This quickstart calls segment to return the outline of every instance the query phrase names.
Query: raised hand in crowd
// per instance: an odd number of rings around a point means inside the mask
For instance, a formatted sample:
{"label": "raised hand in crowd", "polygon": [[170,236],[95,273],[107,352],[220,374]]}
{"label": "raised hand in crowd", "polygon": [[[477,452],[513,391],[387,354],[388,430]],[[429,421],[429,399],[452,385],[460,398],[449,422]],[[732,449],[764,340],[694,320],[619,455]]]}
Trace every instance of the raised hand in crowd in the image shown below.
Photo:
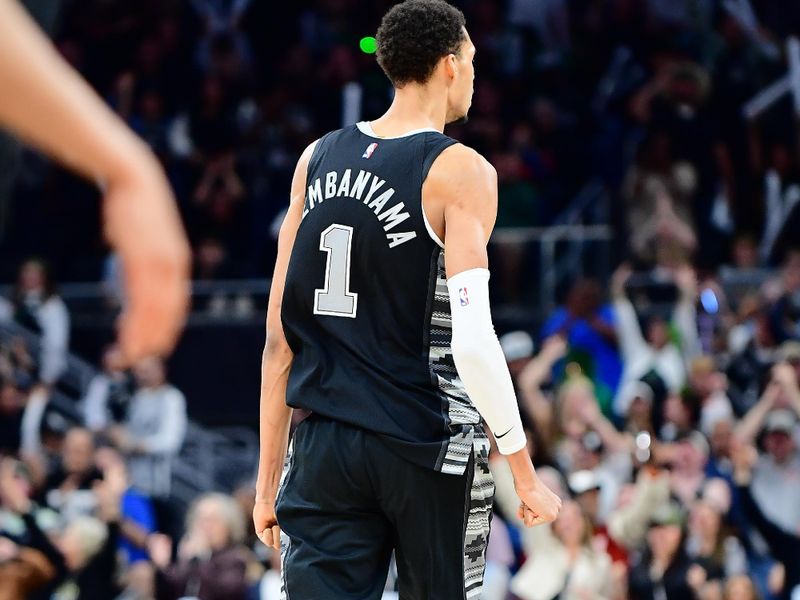
{"label": "raised hand in crowd", "polygon": [[127,488],[127,481],[123,467],[113,464],[109,464],[104,467],[103,472],[103,479],[94,482],[93,489],[97,502],[99,516],[106,522],[116,521],[120,519],[121,515],[121,506],[122,498]]}
{"label": "raised hand in crowd", "polygon": [[151,560],[156,567],[160,569],[164,569],[169,566],[172,560],[172,555],[173,545],[172,540],[168,535],[161,533],[156,533],[148,536],[147,546],[148,552]]}
{"label": "raised hand in crowd", "polygon": [[612,275],[610,283],[610,294],[613,299],[623,298],[626,294],[626,286],[633,274],[633,270],[630,264],[624,261],[614,272]]}
{"label": "raised hand in crowd", "polygon": [[696,300],[698,292],[698,284],[697,275],[694,269],[690,265],[686,264],[674,270],[673,275],[674,281],[680,293],[683,300],[694,302]]}
{"label": "raised hand in crowd", "polygon": [[758,451],[754,446],[735,437],[731,444],[731,457],[733,468],[734,481],[739,485],[749,485],[752,476],[752,472],[758,461]]}
{"label": "raised hand in crowd", "polygon": [[798,384],[797,374],[795,369],[791,364],[783,362],[775,365],[772,369],[772,375],[770,385],[774,385],[778,388],[775,404],[776,407],[787,408],[791,408],[795,410],[800,414],[800,387]]}

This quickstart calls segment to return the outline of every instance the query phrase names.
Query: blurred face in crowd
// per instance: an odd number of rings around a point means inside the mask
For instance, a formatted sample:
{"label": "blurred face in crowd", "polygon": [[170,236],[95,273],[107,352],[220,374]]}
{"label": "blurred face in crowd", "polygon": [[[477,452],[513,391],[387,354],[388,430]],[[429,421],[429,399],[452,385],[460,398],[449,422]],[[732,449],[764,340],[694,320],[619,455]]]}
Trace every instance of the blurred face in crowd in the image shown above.
{"label": "blurred face in crowd", "polygon": [[774,431],[766,434],[764,438],[764,446],[767,451],[777,463],[781,464],[790,460],[793,455],[795,447],[792,437],[789,433],[782,431]]}
{"label": "blurred face in crowd", "polygon": [[600,307],[602,300],[602,291],[599,285],[596,281],[589,279],[585,279],[577,281],[569,292],[566,303],[567,308],[571,314],[583,318],[588,318],[594,315]]}
{"label": "blurred face in crowd", "polygon": [[212,550],[221,549],[227,546],[231,540],[231,535],[228,524],[224,516],[224,509],[216,499],[212,498],[207,498],[200,501],[195,510],[194,519],[194,527],[205,539]]}
{"label": "blurred face in crowd", "polygon": [[647,340],[649,344],[657,350],[664,348],[670,341],[667,324],[662,318],[654,317],[649,322],[647,328]]}
{"label": "blurred face in crowd", "polygon": [[745,269],[756,268],[759,263],[758,250],[755,241],[752,237],[740,237],[735,240],[732,252],[733,265],[737,268]]}
{"label": "blurred face in crowd", "polygon": [[0,414],[13,414],[18,412],[21,408],[19,393],[16,387],[9,382],[0,382]]}
{"label": "blurred face in crowd", "polygon": [[680,394],[674,393],[670,393],[664,404],[664,418],[666,422],[674,424],[679,430],[683,431],[689,428],[691,424],[691,415]]}
{"label": "blurred face in crowd", "polygon": [[586,520],[578,503],[574,501],[567,501],[563,505],[558,517],[553,525],[553,532],[566,546],[571,547],[579,546],[585,542],[587,531]]}
{"label": "blurred face in crowd", "polygon": [[108,469],[118,469],[125,473],[127,472],[127,466],[121,454],[115,448],[106,446],[97,449],[94,455],[94,462],[98,469],[105,471]]}
{"label": "blurred face in crowd", "polygon": [[559,472],[555,469],[551,467],[546,466],[536,470],[542,482],[548,487],[557,495],[563,499],[567,496],[563,481],[560,476]]}
{"label": "blurred face in crowd", "polygon": [[756,600],[757,596],[755,587],[753,583],[747,575],[733,575],[727,579],[724,592],[724,600]]}
{"label": "blurred face in crowd", "polygon": [[143,388],[153,388],[162,385],[165,381],[165,369],[162,361],[154,357],[150,357],[142,360],[134,366],[134,375],[139,386]]}
{"label": "blurred face in crowd", "polygon": [[117,353],[112,347],[108,347],[103,353],[102,358],[102,364],[103,368],[106,373],[117,373],[121,372],[118,366],[118,360]]}
{"label": "blurred face in crowd", "polygon": [[616,501],[615,508],[622,508],[630,505],[637,495],[637,489],[634,483],[627,483],[620,488]]}
{"label": "blurred face in crowd", "polygon": [[627,417],[628,421],[635,430],[643,430],[648,428],[651,422],[652,414],[652,408],[650,402],[641,397],[638,396],[632,400],[629,408]]}
{"label": "blurred face in crowd", "polygon": [[475,73],[473,61],[476,50],[466,30],[464,30],[465,38],[461,45],[459,53],[454,58],[455,63],[454,76],[448,88],[446,123],[449,123],[460,120],[466,117],[470,108],[474,91],[474,85]]}
{"label": "blurred face in crowd", "polygon": [[45,284],[45,273],[43,265],[36,261],[28,261],[22,265],[19,273],[18,284],[22,292],[32,292],[43,291]]}
{"label": "blurred face in crowd", "polygon": [[195,260],[200,276],[207,277],[213,276],[226,259],[226,251],[220,241],[212,238],[208,238],[201,241],[198,245],[195,254]]}
{"label": "blurred face in crowd", "polygon": [[730,455],[730,446],[733,430],[733,422],[729,419],[724,419],[717,422],[713,425],[709,440],[712,455],[716,457],[726,457]]}
{"label": "blurred face in crowd", "polygon": [[683,471],[694,472],[702,471],[706,463],[707,459],[706,455],[691,442],[686,440],[677,443],[675,449],[674,467],[679,470]]}
{"label": "blurred face in crowd", "polygon": [[580,408],[590,403],[596,403],[592,382],[582,377],[567,380],[559,390],[559,399],[561,410],[562,427],[566,435],[574,439],[578,438],[584,433],[586,428],[578,412]]}
{"label": "blurred face in crowd", "polygon": [[721,515],[727,514],[730,509],[732,500],[731,489],[726,481],[719,477],[715,477],[708,480],[703,488],[702,498],[711,508]]}
{"label": "blurred face in crowd", "polygon": [[704,357],[695,361],[690,374],[690,384],[693,390],[702,398],[707,397],[713,393],[727,388],[727,379],[725,375],[714,368],[713,360],[708,357]]}
{"label": "blurred face in crowd", "polygon": [[599,509],[600,489],[592,489],[578,495],[575,499],[583,514],[588,518],[590,522],[596,522]]}
{"label": "blurred face in crowd", "polygon": [[574,464],[576,470],[591,470],[597,467],[600,463],[602,458],[602,454],[587,448],[582,444],[579,444],[576,452]]}
{"label": "blurred face in crowd", "polygon": [[762,311],[757,314],[754,319],[755,325],[754,340],[759,348],[771,348],[775,346],[776,342],[774,334],[772,330],[768,315]]}
{"label": "blurred face in crowd", "polygon": [[721,516],[719,512],[707,502],[703,501],[698,501],[693,505],[690,515],[689,526],[693,534],[705,540],[715,540],[719,533],[721,522]]}
{"label": "blurred face in crowd", "polygon": [[662,560],[668,559],[676,554],[680,546],[682,535],[682,529],[680,525],[671,524],[667,525],[654,525],[650,527],[647,536],[648,544],[652,553],[655,558]]}
{"label": "blurred face in crowd", "polygon": [[88,430],[80,428],[73,428],[68,431],[65,437],[62,452],[62,461],[64,469],[71,474],[87,473],[93,465],[94,451],[94,443],[92,435]]}

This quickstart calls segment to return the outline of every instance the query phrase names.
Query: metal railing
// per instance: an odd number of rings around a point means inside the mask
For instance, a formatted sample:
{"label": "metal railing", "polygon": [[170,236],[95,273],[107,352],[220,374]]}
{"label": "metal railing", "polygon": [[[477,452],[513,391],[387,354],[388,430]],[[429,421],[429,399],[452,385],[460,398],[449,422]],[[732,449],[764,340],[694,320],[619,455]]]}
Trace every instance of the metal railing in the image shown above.
{"label": "metal railing", "polygon": [[[229,320],[239,323],[248,322],[263,324],[264,320],[271,279],[242,279],[240,280],[194,281],[191,292],[193,307],[188,320],[189,325],[199,325]],[[110,327],[119,311],[119,303],[108,286],[100,282],[75,282],[59,284],[57,293],[69,307],[72,325],[94,327]],[[13,285],[1,285],[0,296],[10,297],[13,291]],[[225,299],[229,303],[220,305],[219,299]],[[246,300],[244,304],[235,302],[242,299]]]}
{"label": "metal railing", "polygon": [[[610,244],[614,237],[613,229],[607,225],[558,225],[549,227],[507,228],[495,231],[490,242],[496,244],[533,245],[538,252],[538,312],[545,315],[557,305],[557,292],[561,284],[584,275],[589,261],[594,263],[592,273],[596,276],[608,276],[610,272]],[[589,252],[591,243],[606,245],[606,250]]]}
{"label": "metal railing", "polygon": [[[221,490],[230,491],[236,486],[254,477],[258,455],[258,438],[254,431],[243,427],[207,428],[190,420],[182,449],[172,462],[173,483],[172,497],[180,502],[187,504],[200,493],[210,490]],[[91,380],[98,374],[98,369],[71,353],[68,358],[66,371],[50,394],[49,400],[68,420],[77,425],[83,421],[79,403],[85,394]],[[13,322],[1,322],[0,327],[0,344],[8,344],[21,337],[33,355],[38,355],[41,343],[38,335]],[[92,286],[84,286],[81,293],[93,292]]]}

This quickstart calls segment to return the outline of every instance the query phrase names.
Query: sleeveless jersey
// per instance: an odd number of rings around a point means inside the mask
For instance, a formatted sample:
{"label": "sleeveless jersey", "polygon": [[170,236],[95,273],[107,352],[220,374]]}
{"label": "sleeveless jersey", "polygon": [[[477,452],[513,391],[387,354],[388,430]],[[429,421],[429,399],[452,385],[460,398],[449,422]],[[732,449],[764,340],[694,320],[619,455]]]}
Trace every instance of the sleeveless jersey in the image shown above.
{"label": "sleeveless jersey", "polygon": [[308,166],[305,202],[287,273],[281,313],[285,335],[294,355],[288,383],[287,404],[378,433],[388,445],[413,462],[445,473],[462,474],[473,451],[473,437],[482,434],[479,415],[468,397],[455,369],[451,349],[451,318],[442,246],[426,221],[422,206],[422,185],[435,158],[456,141],[435,130],[420,130],[395,138],[377,138],[366,122],[327,134],[318,141]]}

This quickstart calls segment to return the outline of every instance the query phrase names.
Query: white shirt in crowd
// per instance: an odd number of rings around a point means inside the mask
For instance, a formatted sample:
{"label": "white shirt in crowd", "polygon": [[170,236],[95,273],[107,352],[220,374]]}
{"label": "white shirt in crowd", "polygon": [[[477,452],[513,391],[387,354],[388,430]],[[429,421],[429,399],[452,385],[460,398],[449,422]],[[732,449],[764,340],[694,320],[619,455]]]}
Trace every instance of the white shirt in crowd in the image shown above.
{"label": "white shirt in crowd", "polygon": [[188,422],[185,397],[178,389],[171,385],[165,384],[155,388],[139,389],[132,397],[125,426],[128,433],[141,448],[142,452],[132,455],[129,460],[129,468],[132,481],[137,488],[150,495],[157,497],[163,497],[169,494],[171,477],[171,460],[181,449],[185,436]]}
{"label": "white shirt in crowd", "polygon": [[795,533],[800,530],[800,454],[796,453],[785,465],[780,465],[768,454],[762,454],[759,458],[757,465],[753,472],[753,478],[751,487],[754,498],[767,518],[787,532]]}
{"label": "white shirt in crowd", "polygon": [[99,373],[93,377],[89,384],[85,395],[81,403],[86,427],[93,431],[99,431],[111,424],[108,405],[110,387],[112,382],[110,377],[104,373]]}
{"label": "white shirt in crowd", "polygon": [[[652,370],[659,374],[669,391],[679,391],[686,381],[687,361],[699,353],[699,345],[696,321],[696,312],[693,304],[681,301],[676,305],[673,316],[673,321],[680,333],[682,340],[682,349],[672,343],[668,343],[660,349],[656,349],[647,342],[643,335],[632,303],[626,298],[617,298],[613,304],[616,319],[615,326],[618,337],[620,350],[625,367],[618,390],[625,390],[628,383],[640,379]],[[618,396],[614,404],[616,412],[624,413],[627,407],[620,405],[626,400]]]}

